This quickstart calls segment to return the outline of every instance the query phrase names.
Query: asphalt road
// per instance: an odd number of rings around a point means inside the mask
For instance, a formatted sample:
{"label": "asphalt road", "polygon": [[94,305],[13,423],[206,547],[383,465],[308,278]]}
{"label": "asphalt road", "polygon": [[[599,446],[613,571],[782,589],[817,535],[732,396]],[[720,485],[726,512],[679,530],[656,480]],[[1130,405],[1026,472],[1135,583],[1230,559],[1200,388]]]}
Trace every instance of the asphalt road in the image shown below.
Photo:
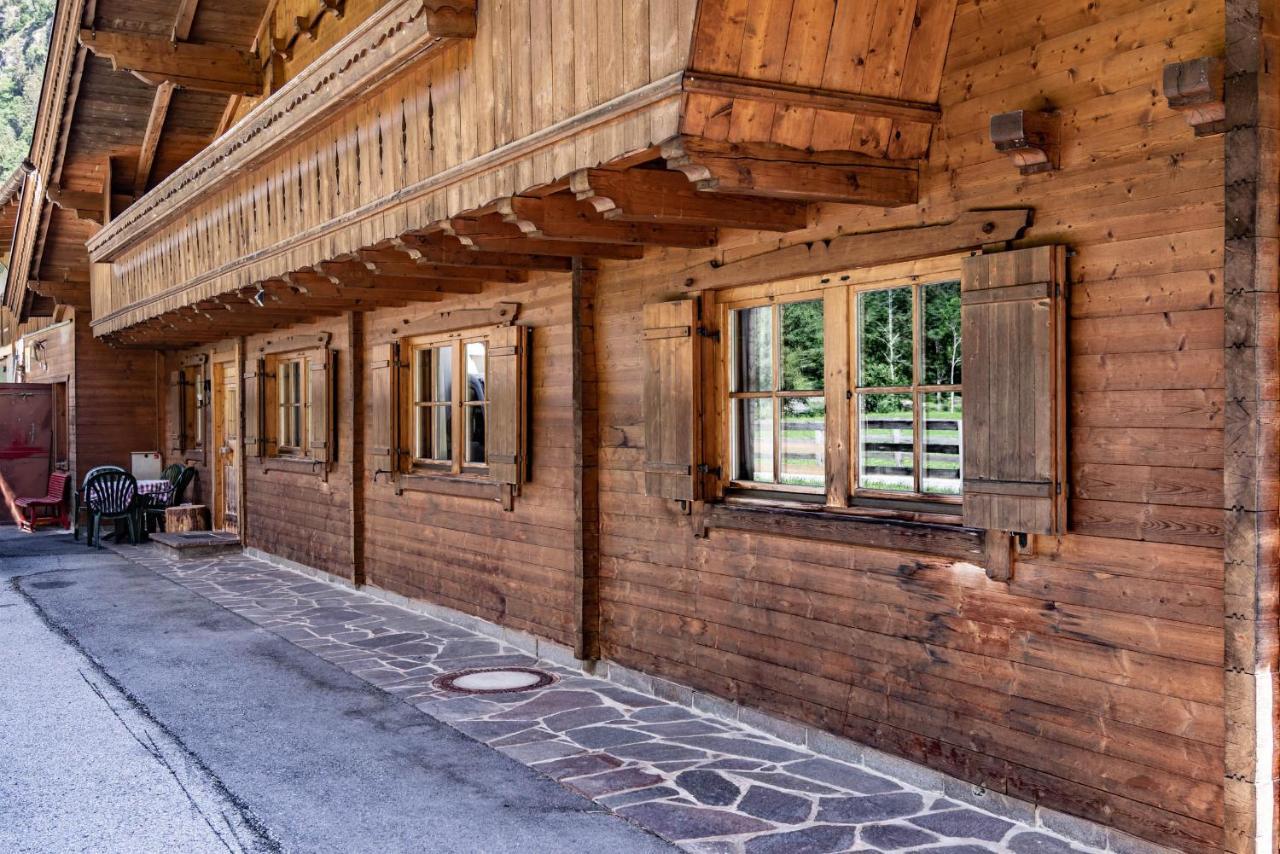
{"label": "asphalt road", "polygon": [[658,852],[672,847],[518,763],[161,577],[104,551],[93,553],[64,537],[24,537],[0,528],[0,663],[0,851],[14,851],[561,852]]}

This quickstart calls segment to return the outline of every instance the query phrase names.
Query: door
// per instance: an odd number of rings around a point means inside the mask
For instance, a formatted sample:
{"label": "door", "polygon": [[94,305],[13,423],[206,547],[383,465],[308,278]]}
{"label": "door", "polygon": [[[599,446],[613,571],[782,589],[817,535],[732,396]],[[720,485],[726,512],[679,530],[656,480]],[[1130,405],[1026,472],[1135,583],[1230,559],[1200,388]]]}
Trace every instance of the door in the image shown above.
{"label": "door", "polygon": [[238,532],[239,502],[239,383],[236,363],[232,361],[213,364],[213,383],[215,470],[214,524],[217,529],[232,532]]}
{"label": "door", "polygon": [[0,383],[0,509],[0,523],[17,522],[19,517],[14,501],[22,497],[41,497],[47,493],[54,433],[53,388],[46,384]]}

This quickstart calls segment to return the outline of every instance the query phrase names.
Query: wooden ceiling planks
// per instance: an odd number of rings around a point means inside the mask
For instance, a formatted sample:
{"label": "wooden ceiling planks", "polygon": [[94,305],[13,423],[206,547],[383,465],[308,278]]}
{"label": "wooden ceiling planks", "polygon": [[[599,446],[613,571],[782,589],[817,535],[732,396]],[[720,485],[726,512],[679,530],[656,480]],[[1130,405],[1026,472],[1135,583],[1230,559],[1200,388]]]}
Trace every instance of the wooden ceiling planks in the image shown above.
{"label": "wooden ceiling planks", "polygon": [[[49,131],[58,150],[48,168],[49,186],[65,193],[104,193],[103,181],[110,173],[118,211],[200,151],[217,135],[227,96],[145,83],[131,74],[112,69],[111,62],[82,48],[75,52],[78,69],[58,93],[69,106],[65,118]],[[251,46],[268,0],[101,0],[84,4],[83,19],[65,22],[63,29],[71,39],[81,23],[93,30],[117,30],[181,43],[194,34],[197,43],[245,49]],[[85,244],[97,228],[68,209],[46,203],[40,217],[39,235],[34,242],[32,271],[36,282],[59,282],[59,271],[78,270],[77,280],[60,284],[57,296],[68,304],[88,305],[88,295],[74,292],[76,288],[86,288],[88,260]],[[49,110],[41,109],[47,122]]]}
{"label": "wooden ceiling planks", "polygon": [[[701,0],[689,68],[695,73],[790,88],[801,87],[815,92],[856,94],[920,105],[935,103],[955,10],[956,0],[878,0],[862,3],[838,3],[834,0]],[[788,104],[740,90],[736,92],[704,90],[687,95],[681,132],[717,141],[773,143],[801,149],[853,151],[901,160],[919,159],[927,154],[932,122],[861,114],[856,109],[832,110],[800,103]]]}

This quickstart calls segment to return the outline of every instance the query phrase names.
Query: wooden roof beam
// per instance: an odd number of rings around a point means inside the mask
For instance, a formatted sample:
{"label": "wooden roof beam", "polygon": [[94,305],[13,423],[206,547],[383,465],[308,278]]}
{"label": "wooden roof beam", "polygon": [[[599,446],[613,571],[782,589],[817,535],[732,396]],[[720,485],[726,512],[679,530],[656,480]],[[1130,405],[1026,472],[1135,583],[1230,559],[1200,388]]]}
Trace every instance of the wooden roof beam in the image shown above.
{"label": "wooden roof beam", "polygon": [[806,202],[830,202],[887,207],[914,205],[918,200],[919,165],[914,161],[894,161],[843,151],[814,152],[772,144],[718,142],[699,137],[681,136],[667,141],[660,147],[668,167],[683,174],[698,191]]}
{"label": "wooden roof beam", "polygon": [[586,203],[607,220],[614,221],[679,225],[714,226],[785,232],[805,228],[809,222],[807,205],[797,202],[736,196],[724,196],[698,191],[682,174],[658,169],[634,169],[626,171],[613,171],[602,169],[583,169],[571,175],[570,185],[578,200]]}
{"label": "wooden roof beam", "polygon": [[[650,244],[680,248],[702,248],[715,245],[718,236],[715,227],[610,221],[566,192],[543,197],[515,196],[497,202],[498,213],[504,222],[515,228],[514,234],[541,239],[638,245]],[[451,223],[456,232],[466,231],[468,220],[455,219]],[[499,236],[509,236],[514,232],[507,232]]]}
{"label": "wooden roof beam", "polygon": [[80,42],[94,54],[111,60],[114,69],[128,71],[148,84],[157,85],[167,82],[178,87],[224,94],[260,94],[262,86],[261,73],[252,54],[232,47],[171,41],[165,38],[122,31],[84,29],[80,33]]}
{"label": "wooden roof beam", "polygon": [[66,190],[58,186],[49,186],[46,192],[46,197],[49,202],[60,209],[70,212],[78,219],[87,220],[102,226],[105,222],[104,193],[100,192]]}
{"label": "wooden roof beam", "polygon": [[[175,88],[173,82],[165,81],[157,87],[139,153],[134,182],[134,195],[139,197],[145,193],[152,170],[161,135]],[[170,42],[184,42],[189,38],[199,0],[181,0],[170,36]]]}
{"label": "wooden roof beam", "polygon": [[483,266],[556,272],[571,272],[573,262],[567,257],[553,257],[525,254],[518,251],[507,253],[492,251],[483,251],[476,247],[466,245],[453,236],[439,232],[431,236],[403,235],[394,244],[396,250],[406,253],[414,262],[469,266]]}

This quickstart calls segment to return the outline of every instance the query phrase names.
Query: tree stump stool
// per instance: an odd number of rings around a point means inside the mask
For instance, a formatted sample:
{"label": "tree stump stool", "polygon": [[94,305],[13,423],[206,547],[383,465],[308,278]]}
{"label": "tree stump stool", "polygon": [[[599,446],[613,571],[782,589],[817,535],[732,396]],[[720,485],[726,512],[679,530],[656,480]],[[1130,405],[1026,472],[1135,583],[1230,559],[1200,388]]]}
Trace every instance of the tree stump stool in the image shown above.
{"label": "tree stump stool", "polygon": [[165,509],[165,532],[170,533],[177,533],[210,530],[208,521],[209,515],[208,508],[203,505],[180,505]]}

